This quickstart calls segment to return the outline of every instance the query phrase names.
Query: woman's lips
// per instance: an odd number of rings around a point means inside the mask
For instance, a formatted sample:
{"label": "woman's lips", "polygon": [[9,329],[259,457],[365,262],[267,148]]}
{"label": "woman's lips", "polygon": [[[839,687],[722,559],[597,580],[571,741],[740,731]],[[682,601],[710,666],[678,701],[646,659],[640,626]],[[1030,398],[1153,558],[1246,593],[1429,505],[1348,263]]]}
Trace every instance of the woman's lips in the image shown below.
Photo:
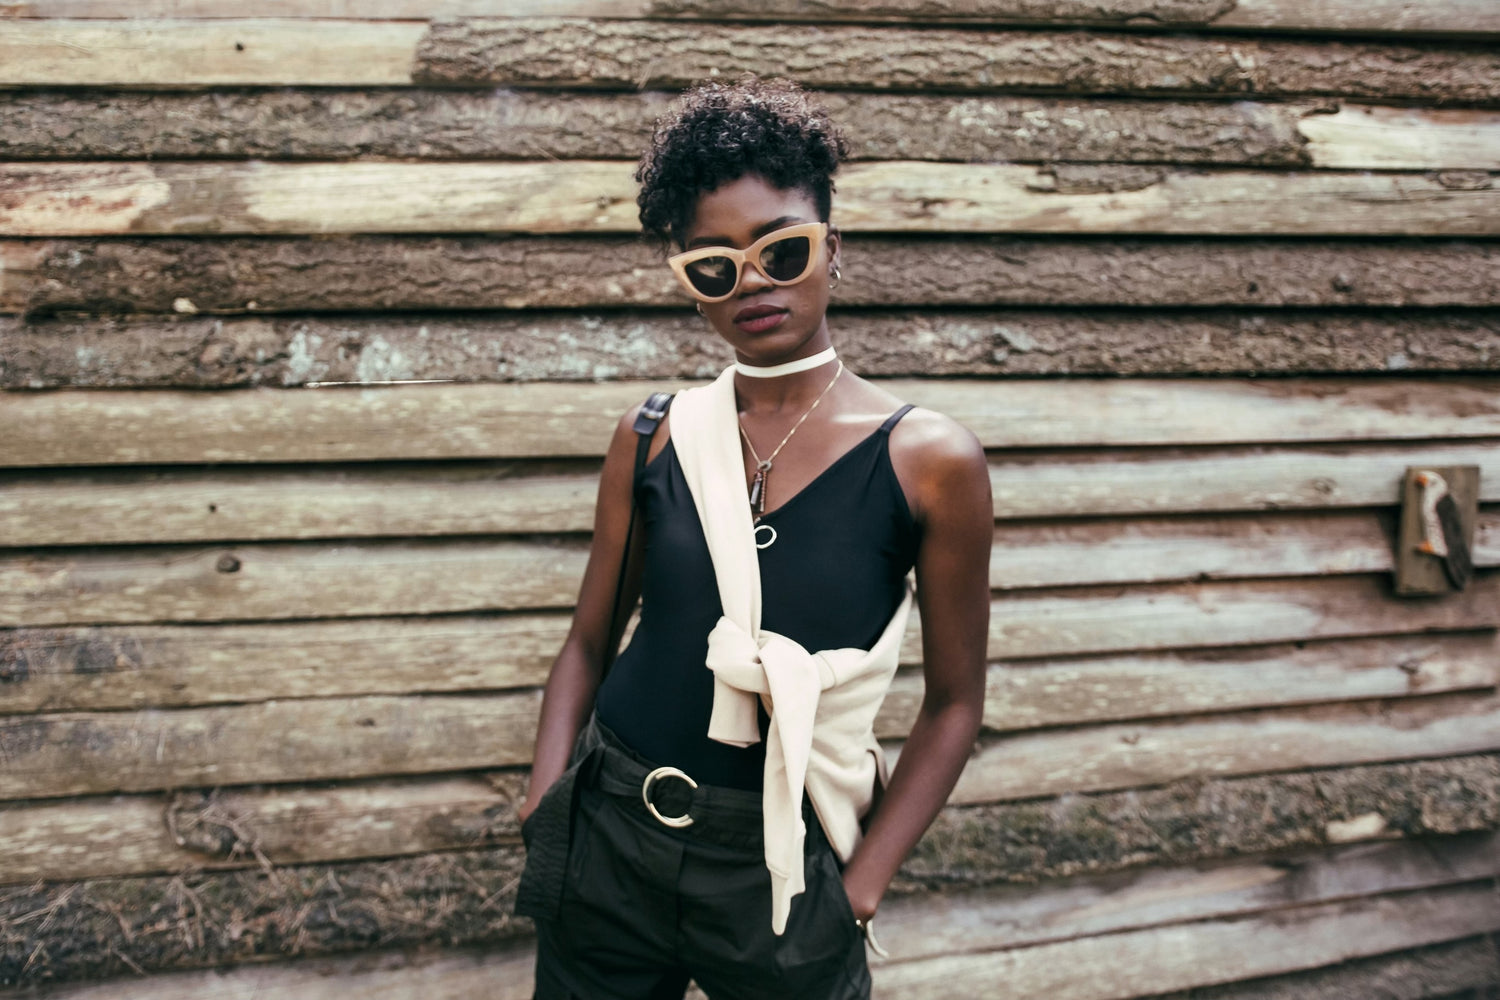
{"label": "woman's lips", "polygon": [[733,322],[736,327],[745,333],[756,334],[768,331],[779,325],[788,315],[787,310],[764,306],[756,306],[744,309],[735,315]]}

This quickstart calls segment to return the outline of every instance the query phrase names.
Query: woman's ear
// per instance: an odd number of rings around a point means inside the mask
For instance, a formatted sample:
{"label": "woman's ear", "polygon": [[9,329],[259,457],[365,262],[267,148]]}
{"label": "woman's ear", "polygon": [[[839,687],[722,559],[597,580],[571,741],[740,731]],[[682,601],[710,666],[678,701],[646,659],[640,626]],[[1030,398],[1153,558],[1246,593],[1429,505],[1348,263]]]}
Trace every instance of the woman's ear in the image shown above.
{"label": "woman's ear", "polygon": [[842,240],[840,231],[830,224],[826,238],[829,251],[829,271],[830,277],[840,269]]}

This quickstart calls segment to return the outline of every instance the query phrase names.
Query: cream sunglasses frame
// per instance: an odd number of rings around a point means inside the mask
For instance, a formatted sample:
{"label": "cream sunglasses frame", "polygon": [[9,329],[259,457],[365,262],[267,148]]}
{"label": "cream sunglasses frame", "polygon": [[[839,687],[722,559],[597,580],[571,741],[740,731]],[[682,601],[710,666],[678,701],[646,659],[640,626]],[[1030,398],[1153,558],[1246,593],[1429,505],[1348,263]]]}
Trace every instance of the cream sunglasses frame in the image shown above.
{"label": "cream sunglasses frame", "polygon": [[[743,250],[721,246],[703,246],[668,257],[668,263],[680,283],[693,298],[705,303],[713,303],[723,301],[733,296],[743,279],[747,263],[774,286],[788,286],[806,280],[816,268],[821,255],[815,251],[826,244],[829,224],[824,221],[794,225],[775,230],[761,237]],[[769,244],[806,235],[811,242],[808,264],[802,274],[792,280],[778,280],[766,273],[759,260],[761,253]],[[736,264],[736,277],[730,291],[721,296],[707,296],[693,285],[686,272],[686,267],[693,262],[709,257],[727,257]]]}

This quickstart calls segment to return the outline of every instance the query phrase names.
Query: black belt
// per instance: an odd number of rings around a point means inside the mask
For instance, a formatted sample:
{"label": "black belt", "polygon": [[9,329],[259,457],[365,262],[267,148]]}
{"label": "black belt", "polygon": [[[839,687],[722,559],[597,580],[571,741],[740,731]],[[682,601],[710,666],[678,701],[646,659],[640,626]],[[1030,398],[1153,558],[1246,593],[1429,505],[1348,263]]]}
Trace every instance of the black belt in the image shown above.
{"label": "black belt", "polygon": [[[621,807],[659,826],[665,834],[743,850],[754,856],[764,852],[761,792],[699,784],[679,768],[658,766],[636,754],[593,717],[579,734],[567,769],[544,795],[521,829],[529,852],[516,897],[516,913],[552,920],[559,914],[579,789],[594,788],[617,799]],[[803,802],[810,833],[820,829]]]}

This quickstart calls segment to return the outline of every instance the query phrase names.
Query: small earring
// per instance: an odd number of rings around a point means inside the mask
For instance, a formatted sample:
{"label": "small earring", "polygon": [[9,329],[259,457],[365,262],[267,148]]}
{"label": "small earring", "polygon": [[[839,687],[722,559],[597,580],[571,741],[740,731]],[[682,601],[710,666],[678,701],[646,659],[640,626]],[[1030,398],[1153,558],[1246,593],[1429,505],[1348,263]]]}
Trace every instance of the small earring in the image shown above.
{"label": "small earring", "polygon": [[841,272],[838,264],[835,264],[831,271],[831,279],[828,288],[833,289],[837,288],[841,280]]}

